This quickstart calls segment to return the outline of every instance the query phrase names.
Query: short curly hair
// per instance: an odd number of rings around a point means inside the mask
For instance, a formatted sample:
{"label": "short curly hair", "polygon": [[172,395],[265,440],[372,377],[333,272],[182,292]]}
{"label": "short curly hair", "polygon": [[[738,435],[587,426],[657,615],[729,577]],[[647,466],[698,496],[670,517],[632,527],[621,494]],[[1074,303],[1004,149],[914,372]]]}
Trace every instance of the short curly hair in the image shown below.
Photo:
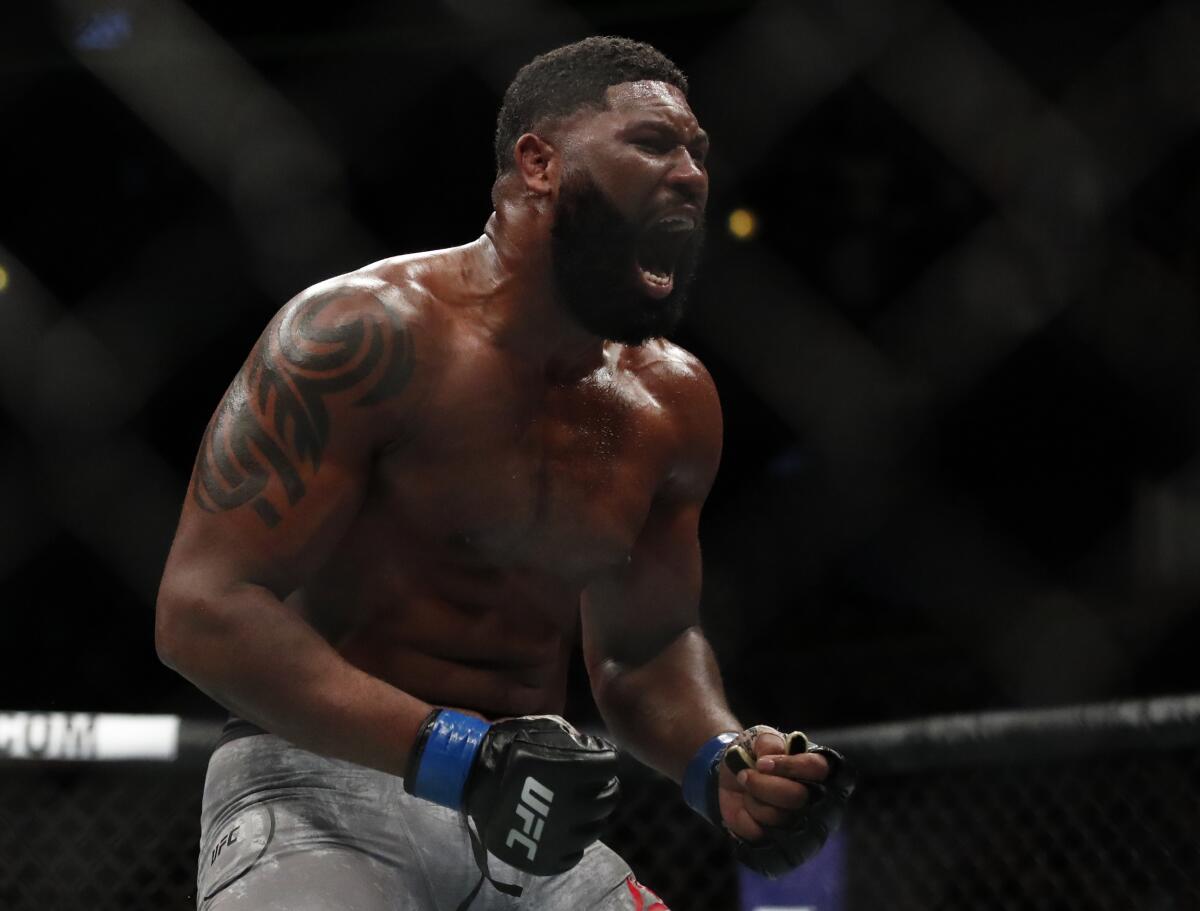
{"label": "short curly hair", "polygon": [[512,166],[512,150],[519,137],[547,120],[565,116],[588,104],[602,110],[606,88],[623,83],[644,80],[661,81],[676,86],[686,95],[688,91],[687,77],[673,62],[651,45],[620,37],[594,36],[558,48],[538,56],[519,70],[506,90],[498,117],[495,138],[496,173],[503,174]]}

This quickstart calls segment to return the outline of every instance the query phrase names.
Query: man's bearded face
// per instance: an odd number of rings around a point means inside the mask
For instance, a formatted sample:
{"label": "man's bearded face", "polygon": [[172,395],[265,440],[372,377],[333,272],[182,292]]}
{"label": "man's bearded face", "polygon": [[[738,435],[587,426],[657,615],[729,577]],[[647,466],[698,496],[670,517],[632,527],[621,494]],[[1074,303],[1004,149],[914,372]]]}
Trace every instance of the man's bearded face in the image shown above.
{"label": "man's bearded face", "polygon": [[703,239],[703,224],[676,217],[652,217],[640,224],[625,218],[588,174],[580,172],[562,182],[552,234],[552,259],[557,288],[567,308],[584,328],[598,336],[630,345],[640,345],[649,339],[670,334],[682,318],[687,288],[694,276]]}

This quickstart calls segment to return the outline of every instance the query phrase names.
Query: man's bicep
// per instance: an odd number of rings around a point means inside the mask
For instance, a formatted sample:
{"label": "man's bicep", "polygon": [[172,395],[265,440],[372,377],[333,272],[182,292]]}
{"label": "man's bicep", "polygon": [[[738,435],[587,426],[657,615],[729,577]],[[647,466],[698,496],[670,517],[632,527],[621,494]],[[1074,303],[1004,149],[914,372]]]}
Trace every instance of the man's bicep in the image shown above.
{"label": "man's bicep", "polygon": [[301,575],[325,559],[359,509],[376,451],[384,444],[412,370],[412,351],[406,327],[379,296],[361,293],[306,296],[289,305],[269,325],[215,411],[200,445],[175,547],[197,559],[221,560],[234,576],[254,576],[277,591],[299,584]]}
{"label": "man's bicep", "polygon": [[304,470],[263,426],[260,417],[244,405],[231,407],[224,401],[205,434],[197,458],[172,553],[172,561],[189,560],[203,565],[217,579],[259,582],[282,597],[303,581],[304,568],[320,564],[340,538],[360,506],[366,484],[367,458],[345,444],[326,457],[316,474]]}
{"label": "man's bicep", "polygon": [[606,661],[634,667],[654,656],[682,633],[698,624],[701,581],[701,559],[698,531],[700,503],[661,501],[655,503],[638,539],[628,565],[592,583],[584,592],[582,608],[585,658],[589,671],[595,673]]}

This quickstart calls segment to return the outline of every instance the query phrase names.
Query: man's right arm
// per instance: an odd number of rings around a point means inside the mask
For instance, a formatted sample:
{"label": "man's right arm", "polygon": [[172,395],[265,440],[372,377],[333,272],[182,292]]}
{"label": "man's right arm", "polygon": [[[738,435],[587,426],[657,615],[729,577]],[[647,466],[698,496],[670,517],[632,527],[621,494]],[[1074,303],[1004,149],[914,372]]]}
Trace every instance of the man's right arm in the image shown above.
{"label": "man's right arm", "polygon": [[414,405],[414,350],[405,304],[391,286],[360,280],[314,289],[288,304],[269,325],[217,409],[203,439],[158,596],[155,640],[162,660],[230,710],[293,743],[313,751],[401,775],[417,732],[432,706],[352,666],[284,601],[329,555],[361,507],[374,457],[396,436]]}
{"label": "man's right arm", "polygon": [[[410,794],[468,814],[489,852],[527,872],[545,875],[570,870],[597,836],[617,801],[616,752],[608,743],[547,715],[490,723],[452,709],[436,708],[354,667],[283,600],[326,560],[361,508],[375,455],[413,425],[415,360],[405,308],[388,286],[364,286],[312,292],[292,302],[273,320],[219,406],[205,434],[158,598],[156,640],[163,660],[232,711],[304,749],[401,775]],[[530,781],[558,797],[533,820],[524,790]]]}

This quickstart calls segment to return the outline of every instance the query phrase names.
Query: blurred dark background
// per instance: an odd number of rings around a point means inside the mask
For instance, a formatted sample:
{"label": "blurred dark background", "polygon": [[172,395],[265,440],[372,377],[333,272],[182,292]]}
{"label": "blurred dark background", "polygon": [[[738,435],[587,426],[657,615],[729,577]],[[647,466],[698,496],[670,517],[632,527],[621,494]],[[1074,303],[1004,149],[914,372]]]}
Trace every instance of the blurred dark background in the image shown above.
{"label": "blurred dark background", "polygon": [[784,727],[841,725],[950,711],[1033,706],[1200,690],[1194,647],[1200,633],[1200,468],[1196,422],[1200,375],[1200,5],[1194,2],[850,0],[640,2],[219,3],[167,0],[6,4],[0,36],[0,421],[1,708],[217,714],[214,704],[156,662],[151,638],[154,594],[201,433],[220,395],[273,310],[309,283],[391,254],[465,243],[478,235],[490,210],[491,138],[500,95],[517,67],[539,52],[595,32],[651,40],[690,73],[692,106],[714,139],[709,249],[680,341],[706,361],[721,390],[727,423],[724,464],[704,517],[705,619],[739,712]]}

